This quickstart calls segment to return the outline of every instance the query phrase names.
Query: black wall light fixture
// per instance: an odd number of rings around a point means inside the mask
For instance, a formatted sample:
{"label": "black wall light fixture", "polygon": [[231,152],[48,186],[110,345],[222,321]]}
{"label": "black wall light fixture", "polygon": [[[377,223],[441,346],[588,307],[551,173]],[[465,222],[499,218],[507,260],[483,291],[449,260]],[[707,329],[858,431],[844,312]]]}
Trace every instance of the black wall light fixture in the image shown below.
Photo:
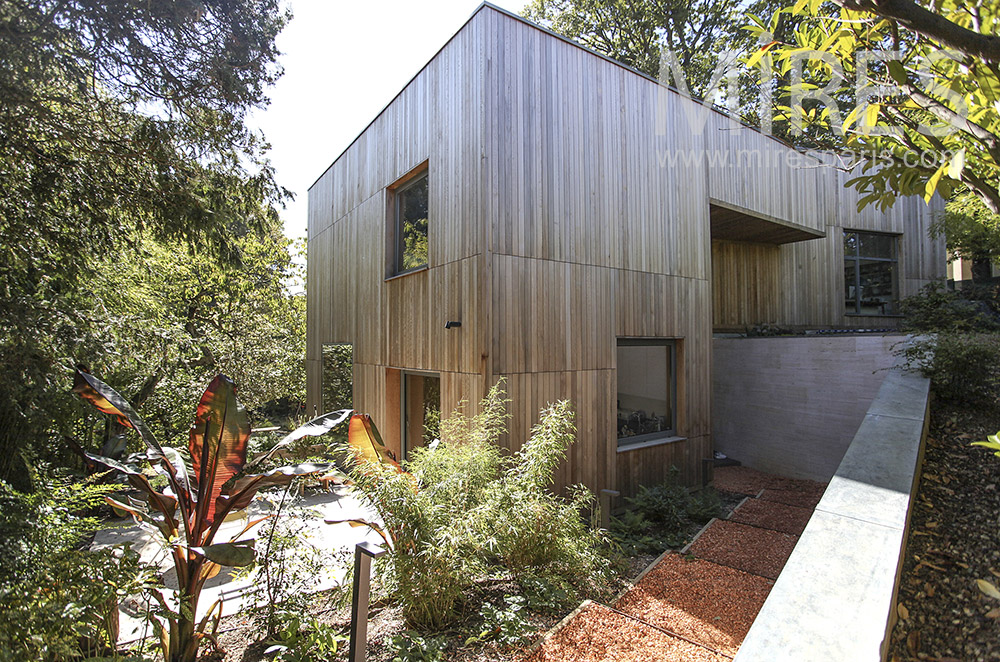
{"label": "black wall light fixture", "polygon": [[444,328],[449,329],[461,327],[462,323],[459,321],[447,321]]}

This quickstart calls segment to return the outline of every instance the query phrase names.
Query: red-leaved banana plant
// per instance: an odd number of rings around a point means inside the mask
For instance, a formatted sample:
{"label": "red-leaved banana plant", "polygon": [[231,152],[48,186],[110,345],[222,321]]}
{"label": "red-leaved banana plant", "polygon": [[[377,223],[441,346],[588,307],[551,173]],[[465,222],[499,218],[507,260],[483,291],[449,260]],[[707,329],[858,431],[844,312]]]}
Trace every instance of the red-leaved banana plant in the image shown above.
{"label": "red-leaved banana plant", "polygon": [[[252,521],[228,542],[216,543],[215,538],[227,514],[247,507],[260,487],[289,483],[296,476],[334,471],[330,463],[309,463],[280,467],[264,473],[249,473],[246,458],[251,430],[245,409],[236,398],[234,382],[222,374],[214,378],[200,399],[189,437],[190,470],[176,449],[161,446],[135,411],[122,396],[95,376],[77,369],[72,390],[105,414],[116,417],[119,423],[136,431],[147,446],[145,456],[155,470],[166,476],[169,487],[158,493],[143,474],[111,458],[87,453],[87,459],[126,474],[129,483],[145,496],[144,501],[130,500],[128,504],[108,497],[111,505],[157,527],[170,547],[180,588],[177,596],[179,608],[173,611],[161,594],[156,596],[164,608],[169,628],[157,621],[165,660],[172,662],[194,662],[202,639],[214,637],[205,630],[217,609],[215,604],[199,624],[195,621],[200,593],[206,580],[216,575],[222,566],[244,566],[254,562],[254,540],[240,540],[251,527],[263,520]],[[278,448],[304,436],[320,436],[347,420],[352,412],[346,409],[319,416],[287,436],[251,465],[258,465]],[[216,624],[221,613],[221,605],[214,617]]]}

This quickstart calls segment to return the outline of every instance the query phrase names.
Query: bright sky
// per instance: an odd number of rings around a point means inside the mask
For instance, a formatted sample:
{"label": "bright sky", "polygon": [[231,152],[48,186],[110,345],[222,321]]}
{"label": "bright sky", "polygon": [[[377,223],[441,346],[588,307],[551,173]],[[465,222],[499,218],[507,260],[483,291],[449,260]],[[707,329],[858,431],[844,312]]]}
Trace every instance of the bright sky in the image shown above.
{"label": "bright sky", "polygon": [[[295,193],[296,198],[282,214],[288,237],[305,237],[307,217],[307,191],[309,186],[465,22],[480,4],[480,0],[436,0],[427,3],[408,0],[288,0],[295,17],[278,38],[285,73],[270,93],[272,103],[266,111],[257,113],[252,123],[263,130],[272,146],[270,155],[279,183]],[[493,0],[493,4],[518,13],[528,0]]]}

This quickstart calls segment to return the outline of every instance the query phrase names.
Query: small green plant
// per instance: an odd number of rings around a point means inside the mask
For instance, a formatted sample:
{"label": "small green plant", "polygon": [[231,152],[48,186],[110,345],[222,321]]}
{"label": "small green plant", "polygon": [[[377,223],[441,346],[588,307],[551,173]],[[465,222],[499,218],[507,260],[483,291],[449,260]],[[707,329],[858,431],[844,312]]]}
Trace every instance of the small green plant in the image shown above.
{"label": "small green plant", "polygon": [[389,648],[393,662],[443,662],[447,644],[445,637],[424,637],[413,631],[407,630],[402,633],[391,637]]}
{"label": "small green plant", "polygon": [[699,523],[706,523],[710,521],[714,518],[720,517],[723,513],[723,506],[722,501],[717,492],[711,488],[704,488],[694,493],[689,495],[689,501],[687,507],[687,515],[689,519]]}
{"label": "small green plant", "polygon": [[526,599],[522,596],[514,595],[504,597],[504,605],[498,606],[488,603],[481,608],[480,613],[483,623],[483,628],[478,635],[470,637],[466,640],[466,645],[487,641],[494,641],[504,646],[514,646],[522,642],[527,634],[533,630],[526,616]]}
{"label": "small green plant", "polygon": [[1000,459],[1000,431],[998,433],[988,437],[986,441],[972,442],[972,445],[984,447],[994,451],[994,455]]}
{"label": "small green plant", "polygon": [[545,575],[534,575],[530,573],[523,573],[517,580],[524,594],[529,609],[534,612],[554,614],[564,611],[574,600],[576,592],[567,580],[557,576]]}
{"label": "small green plant", "polygon": [[280,611],[275,613],[276,626],[273,640],[268,642],[270,646],[265,651],[265,655],[272,656],[277,662],[323,662],[335,656],[339,647],[349,638],[334,627],[323,623],[316,617],[303,615],[298,611]]}
{"label": "small green plant", "polygon": [[96,485],[93,480],[76,483],[35,473],[32,480],[37,489],[33,494],[21,493],[0,482],[0,605],[0,661],[45,660],[55,662],[96,655],[115,655],[118,632],[118,604],[126,596],[140,591],[145,575],[139,565],[138,555],[126,547],[108,548],[92,552],[79,545],[96,528],[97,520],[87,516],[116,486]]}
{"label": "small green plant", "polygon": [[670,532],[678,530],[683,524],[687,515],[690,496],[686,488],[678,483],[679,470],[675,467],[671,467],[668,478],[655,486],[640,486],[637,496],[625,499],[631,506],[649,520],[660,524],[665,531]]}

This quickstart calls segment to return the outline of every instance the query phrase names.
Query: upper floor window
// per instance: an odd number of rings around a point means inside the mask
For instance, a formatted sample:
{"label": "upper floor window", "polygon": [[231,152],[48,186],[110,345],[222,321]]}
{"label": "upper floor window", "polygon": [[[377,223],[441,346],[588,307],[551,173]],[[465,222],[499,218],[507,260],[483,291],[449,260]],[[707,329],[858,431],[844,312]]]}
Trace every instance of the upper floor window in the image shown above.
{"label": "upper floor window", "polygon": [[845,310],[847,314],[870,315],[896,315],[899,297],[898,280],[897,235],[844,230]]}
{"label": "upper floor window", "polygon": [[619,338],[617,344],[617,421],[618,445],[623,446],[638,442],[675,436],[676,430],[676,346],[674,341],[665,339],[649,339]]}
{"label": "upper floor window", "polygon": [[390,190],[393,205],[391,216],[393,224],[394,248],[393,273],[398,274],[424,267],[428,264],[428,210],[429,192],[427,171],[425,168],[422,173],[410,178],[396,188]]}

